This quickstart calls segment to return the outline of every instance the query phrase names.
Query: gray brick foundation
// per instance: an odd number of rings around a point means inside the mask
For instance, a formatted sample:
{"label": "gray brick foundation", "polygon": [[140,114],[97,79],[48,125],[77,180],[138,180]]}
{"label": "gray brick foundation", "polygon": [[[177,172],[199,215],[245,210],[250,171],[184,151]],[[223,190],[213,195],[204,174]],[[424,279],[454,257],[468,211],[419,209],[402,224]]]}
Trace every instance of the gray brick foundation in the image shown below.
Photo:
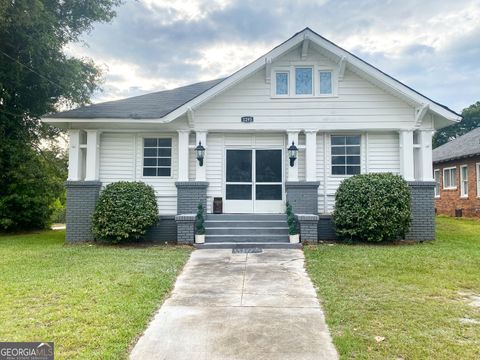
{"label": "gray brick foundation", "polygon": [[177,239],[177,225],[175,219],[175,215],[170,216],[161,216],[158,221],[156,225],[149,229],[145,235],[145,240],[148,241],[166,243],[164,242],[175,244]]}
{"label": "gray brick foundation", "polygon": [[177,244],[194,244],[194,226],[195,222],[196,214],[183,214],[175,216],[175,220],[177,227]]}
{"label": "gray brick foundation", "polygon": [[411,196],[411,201],[412,221],[410,230],[404,239],[409,240],[419,240],[417,241],[431,240],[435,240],[435,215],[434,192],[435,182],[411,181],[409,184]]}
{"label": "gray brick foundation", "polygon": [[101,182],[97,181],[67,181],[65,185],[67,193],[66,212],[66,242],[78,242],[94,240],[91,231],[91,218],[93,214],[100,190],[101,186]]}
{"label": "gray brick foundation", "polygon": [[296,214],[318,214],[318,192],[319,182],[286,182],[285,186],[286,192],[286,196],[287,200],[292,206],[293,212]]}
{"label": "gray brick foundation", "polygon": [[296,216],[299,223],[300,229],[300,238],[303,243],[318,244],[318,224],[319,216],[311,214],[297,214]]}
{"label": "gray brick foundation", "polygon": [[324,214],[325,215],[319,215],[318,228],[318,240],[322,241],[332,241],[337,239],[333,226],[332,220],[332,216]]}
{"label": "gray brick foundation", "polygon": [[201,202],[206,210],[207,206],[207,194],[208,182],[176,182],[175,184],[177,188],[177,214],[193,214],[197,212],[197,208],[199,203]]}

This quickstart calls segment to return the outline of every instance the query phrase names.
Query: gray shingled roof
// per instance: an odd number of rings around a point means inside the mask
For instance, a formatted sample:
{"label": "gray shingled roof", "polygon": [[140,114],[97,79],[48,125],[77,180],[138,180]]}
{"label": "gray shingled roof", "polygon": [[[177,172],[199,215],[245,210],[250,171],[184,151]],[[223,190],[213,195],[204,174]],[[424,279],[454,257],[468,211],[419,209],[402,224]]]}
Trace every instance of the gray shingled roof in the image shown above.
{"label": "gray shingled roof", "polygon": [[455,139],[433,150],[433,162],[440,162],[460,158],[467,157],[475,155],[480,154],[480,127],[471,131],[466,134]]}
{"label": "gray shingled roof", "polygon": [[156,92],[129,98],[90,105],[67,111],[46,115],[45,118],[117,118],[148,119],[161,118],[219,83],[225,79],[217,79],[215,80],[201,82],[185,86],[170,90]]}

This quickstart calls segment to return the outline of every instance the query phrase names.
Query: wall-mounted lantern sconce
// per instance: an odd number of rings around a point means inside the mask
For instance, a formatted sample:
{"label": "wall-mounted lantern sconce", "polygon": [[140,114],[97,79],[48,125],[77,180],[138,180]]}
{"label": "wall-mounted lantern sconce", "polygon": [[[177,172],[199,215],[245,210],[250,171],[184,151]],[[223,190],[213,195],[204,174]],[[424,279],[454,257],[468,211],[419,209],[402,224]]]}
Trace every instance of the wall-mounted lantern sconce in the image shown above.
{"label": "wall-mounted lantern sconce", "polygon": [[298,149],[295,145],[293,141],[290,147],[288,149],[288,153],[290,161],[290,167],[293,167],[294,165],[294,163],[297,158],[298,153]]}
{"label": "wall-mounted lantern sconce", "polygon": [[203,162],[205,154],[205,149],[202,145],[200,140],[199,143],[197,147],[195,149],[196,153],[196,157],[199,163],[199,166],[203,166]]}

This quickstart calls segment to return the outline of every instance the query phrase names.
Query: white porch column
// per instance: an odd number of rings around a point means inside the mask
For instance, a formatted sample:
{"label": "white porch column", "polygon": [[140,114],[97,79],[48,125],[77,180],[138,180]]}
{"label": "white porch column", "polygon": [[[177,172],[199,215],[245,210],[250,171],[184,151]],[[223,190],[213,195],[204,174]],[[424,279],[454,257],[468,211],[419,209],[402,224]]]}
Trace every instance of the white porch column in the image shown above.
{"label": "white porch column", "polygon": [[317,170],[316,155],[317,151],[316,150],[317,141],[316,137],[317,131],[315,130],[305,130],[306,138],[306,152],[305,150],[306,157],[305,161],[306,171],[306,181],[317,181],[317,177],[316,170]]}
{"label": "white porch column", "polygon": [[80,130],[68,130],[69,138],[69,157],[68,176],[68,180],[75,181],[81,180],[81,161],[80,138]]}
{"label": "white porch column", "polygon": [[189,180],[189,138],[190,130],[178,130],[178,181],[185,182]]}
{"label": "white porch column", "polygon": [[86,167],[85,180],[90,181],[99,180],[99,160],[100,132],[97,130],[86,130],[87,136],[87,144],[86,163]]}
{"label": "white porch column", "polygon": [[399,132],[400,160],[400,170],[402,175],[406,181],[411,181],[415,180],[414,175],[414,163],[413,140],[413,130],[402,130]]}
{"label": "white porch column", "polygon": [[200,166],[198,160],[196,162],[196,181],[206,181],[206,167],[208,163],[208,158],[207,137],[207,132],[205,131],[197,131],[196,134],[196,140],[195,147],[201,142],[205,149],[205,158],[203,164],[203,166]]}
{"label": "white porch column", "polygon": [[434,181],[433,176],[432,153],[432,144],[433,130],[419,130],[420,140],[420,151],[421,165],[420,163],[421,169],[421,175],[422,181]]}
{"label": "white porch column", "polygon": [[[292,167],[288,164],[288,174],[287,181],[293,182],[297,182],[298,180],[298,158],[295,162],[293,167]],[[288,130],[287,133],[287,139],[288,137],[287,145],[287,149],[292,145],[292,141],[298,148],[298,140],[299,130]],[[287,152],[287,156],[288,158],[288,154]],[[289,164],[289,160],[288,163]]]}

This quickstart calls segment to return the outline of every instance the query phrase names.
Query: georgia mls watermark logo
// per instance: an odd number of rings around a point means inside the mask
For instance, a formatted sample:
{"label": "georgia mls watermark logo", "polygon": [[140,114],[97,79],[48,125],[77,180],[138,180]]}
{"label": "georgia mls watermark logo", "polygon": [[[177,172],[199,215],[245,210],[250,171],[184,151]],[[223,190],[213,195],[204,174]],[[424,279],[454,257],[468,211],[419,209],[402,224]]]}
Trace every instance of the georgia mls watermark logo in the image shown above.
{"label": "georgia mls watermark logo", "polygon": [[0,360],[54,360],[54,342],[0,342]]}

